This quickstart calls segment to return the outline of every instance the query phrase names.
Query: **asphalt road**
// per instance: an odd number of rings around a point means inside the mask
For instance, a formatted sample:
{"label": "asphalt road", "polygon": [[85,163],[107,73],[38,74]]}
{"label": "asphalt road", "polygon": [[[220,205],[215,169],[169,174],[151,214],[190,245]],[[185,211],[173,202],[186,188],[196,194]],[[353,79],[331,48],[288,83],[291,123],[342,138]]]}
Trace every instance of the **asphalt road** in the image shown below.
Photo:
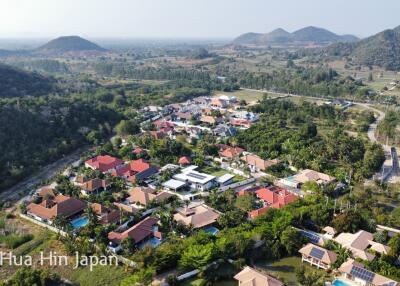
{"label": "asphalt road", "polygon": [[87,149],[81,148],[66,156],[42,168],[36,173],[33,174],[29,177],[18,183],[10,188],[0,192],[0,202],[12,202],[16,201],[29,194],[29,193],[35,185],[40,184],[43,180],[48,179],[56,175],[61,172],[69,165],[80,159],[80,155]]}

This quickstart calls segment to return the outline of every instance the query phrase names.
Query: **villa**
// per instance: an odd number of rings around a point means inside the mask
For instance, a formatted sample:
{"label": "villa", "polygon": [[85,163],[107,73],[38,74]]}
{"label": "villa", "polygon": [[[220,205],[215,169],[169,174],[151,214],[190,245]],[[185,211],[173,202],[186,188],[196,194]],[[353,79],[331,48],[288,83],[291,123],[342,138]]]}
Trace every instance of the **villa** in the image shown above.
{"label": "villa", "polygon": [[178,209],[178,212],[174,216],[175,221],[184,225],[188,227],[191,226],[196,229],[202,228],[214,224],[219,217],[219,213],[210,207],[204,204],[202,204],[195,206],[191,206]]}
{"label": "villa", "polygon": [[124,165],[124,161],[123,161],[119,159],[108,155],[103,155],[105,156],[98,156],[88,160],[85,163],[85,167],[95,170],[99,170],[104,173],[109,172],[115,169]]}
{"label": "villa", "polygon": [[153,166],[145,160],[143,159],[138,159],[120,167],[112,171],[112,175],[117,177],[121,177],[131,182],[136,182],[141,181],[151,176],[156,174],[159,170],[154,166]]}
{"label": "villa", "polygon": [[342,233],[337,236],[334,240],[341,245],[351,251],[354,257],[370,261],[374,260],[375,255],[368,250],[371,250],[383,254],[387,254],[390,249],[389,247],[380,243],[373,241],[373,234],[363,230],[361,230],[354,234],[350,233]]}
{"label": "villa", "polygon": [[129,195],[128,199],[129,203],[134,204],[143,205],[141,206],[146,206],[151,202],[155,201],[160,202],[166,200],[174,195],[171,194],[166,192],[157,192],[156,190],[146,187],[134,187],[133,189],[129,190]]}
{"label": "villa", "polygon": [[238,286],[284,286],[284,283],[273,277],[267,274],[265,274],[248,266],[234,276],[234,280],[235,279],[239,282]]}
{"label": "villa", "polygon": [[55,218],[60,217],[68,218],[77,214],[83,211],[86,205],[83,201],[76,199],[72,197],[66,196],[59,194],[57,196],[43,200],[40,204],[30,203],[27,207],[27,214],[31,216],[40,221],[46,221],[51,223]]}
{"label": "villa", "polygon": [[265,160],[256,155],[249,153],[248,153],[241,157],[241,160],[245,162],[248,166],[249,167],[251,172],[255,172],[264,171],[269,167],[277,164],[280,162],[276,159],[272,160]]}
{"label": "villa", "polygon": [[290,187],[296,188],[300,188],[303,184],[310,181],[314,181],[315,182],[319,185],[327,185],[334,182],[336,178],[323,173],[308,169],[306,169],[293,176],[279,180],[280,184]]}
{"label": "villa", "polygon": [[129,237],[133,239],[136,245],[143,244],[152,239],[153,238],[160,240],[162,239],[162,234],[158,230],[158,219],[152,217],[148,217],[126,230],[121,233],[115,232],[113,231],[108,234],[108,238],[110,242],[109,248],[116,252],[121,247],[120,245],[123,240]]}
{"label": "villa", "polygon": [[330,269],[332,265],[337,259],[337,255],[335,252],[327,250],[319,246],[309,243],[299,250],[299,252],[302,256],[302,260],[303,262],[307,262],[312,265],[317,267],[318,268],[326,269]]}
{"label": "villa", "polygon": [[351,280],[353,283],[364,286],[400,286],[398,282],[383,276],[375,273],[364,268],[364,266],[360,263],[359,263],[352,259],[349,259],[340,266],[338,270],[339,270],[343,278],[346,279]]}
{"label": "villa", "polygon": [[107,180],[99,179],[100,178],[96,178],[87,181],[82,184],[81,185],[81,193],[86,196],[100,193],[100,192],[108,189],[111,185]]}
{"label": "villa", "polygon": [[99,222],[104,225],[112,224],[113,223],[117,223],[120,219],[120,211],[115,209],[110,209],[98,203],[95,203],[91,204],[91,207],[96,214]]}
{"label": "villa", "polygon": [[200,191],[205,191],[215,186],[216,184],[216,177],[208,174],[202,173],[196,171],[194,170],[198,167],[193,165],[182,170],[182,172],[173,176],[173,180],[174,179],[178,181],[184,182],[189,188]]}

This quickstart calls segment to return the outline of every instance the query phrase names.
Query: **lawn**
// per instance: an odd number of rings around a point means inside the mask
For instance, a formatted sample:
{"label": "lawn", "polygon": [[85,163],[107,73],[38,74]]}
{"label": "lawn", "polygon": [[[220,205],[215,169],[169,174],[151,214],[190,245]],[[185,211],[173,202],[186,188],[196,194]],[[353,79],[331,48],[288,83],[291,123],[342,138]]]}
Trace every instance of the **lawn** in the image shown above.
{"label": "lawn", "polygon": [[[296,256],[288,257],[272,262],[268,261],[261,261],[255,264],[257,267],[262,269],[279,279],[281,279],[289,286],[295,286],[300,285],[298,284],[295,272],[298,267],[302,264],[300,257]],[[326,271],[320,270],[307,264],[303,265],[308,269],[314,271],[321,271],[321,274],[325,274]]]}
{"label": "lawn", "polygon": [[219,168],[210,166],[206,166],[202,168],[201,169],[200,171],[211,175],[217,177],[219,177],[226,174],[230,174],[234,175],[233,182],[238,182],[247,179],[242,176],[235,174],[233,174],[226,170]]}

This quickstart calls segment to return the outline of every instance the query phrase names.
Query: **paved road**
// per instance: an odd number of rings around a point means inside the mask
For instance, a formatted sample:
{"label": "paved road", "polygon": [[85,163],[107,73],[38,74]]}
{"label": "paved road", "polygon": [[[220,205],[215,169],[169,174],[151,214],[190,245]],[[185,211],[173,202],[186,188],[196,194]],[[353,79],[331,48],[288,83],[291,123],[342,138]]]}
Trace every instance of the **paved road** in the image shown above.
{"label": "paved road", "polygon": [[29,177],[10,188],[1,192],[0,195],[0,202],[9,202],[16,201],[30,192],[35,185],[40,184],[43,180],[48,179],[63,171],[66,167],[79,159],[81,154],[87,149],[85,148],[81,148],[66,156],[44,167],[38,172]]}

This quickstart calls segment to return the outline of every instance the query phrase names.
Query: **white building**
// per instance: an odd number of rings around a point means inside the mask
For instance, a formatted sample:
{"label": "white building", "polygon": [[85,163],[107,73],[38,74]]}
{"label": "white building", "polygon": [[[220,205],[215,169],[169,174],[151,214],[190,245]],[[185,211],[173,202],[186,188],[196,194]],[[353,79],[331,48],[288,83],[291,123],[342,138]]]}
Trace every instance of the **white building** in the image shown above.
{"label": "white building", "polygon": [[182,170],[182,172],[173,176],[173,179],[186,183],[188,187],[189,187],[194,190],[203,191],[210,189],[216,185],[216,177],[208,174],[202,173],[195,171],[196,168],[197,170],[197,166],[190,166]]}

